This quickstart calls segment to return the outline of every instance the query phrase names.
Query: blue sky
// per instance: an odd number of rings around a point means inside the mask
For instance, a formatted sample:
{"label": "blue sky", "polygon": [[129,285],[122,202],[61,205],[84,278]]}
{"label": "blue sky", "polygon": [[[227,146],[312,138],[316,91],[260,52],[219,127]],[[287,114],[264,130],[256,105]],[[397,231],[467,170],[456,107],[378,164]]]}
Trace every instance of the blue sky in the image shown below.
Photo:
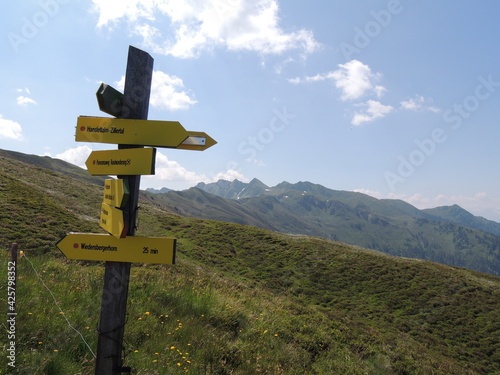
{"label": "blue sky", "polygon": [[204,152],[159,148],[155,176],[142,177],[141,187],[185,189],[197,183],[236,178],[246,181],[256,178],[271,186],[283,181],[311,181],[332,189],[358,191],[380,198],[401,198],[421,208],[458,204],[475,214],[500,222],[499,122],[500,70],[498,2],[407,0],[366,1],[190,0],[182,2],[170,0],[31,0],[9,3],[0,26],[1,33],[0,148],[60,158],[82,166],[92,150],[116,149],[116,145],[76,143],[73,137],[77,116],[108,116],[98,110],[95,93],[101,81],[121,89],[129,44],[151,53],[155,61],[149,119],[179,121],[188,130],[206,132],[219,143]]}

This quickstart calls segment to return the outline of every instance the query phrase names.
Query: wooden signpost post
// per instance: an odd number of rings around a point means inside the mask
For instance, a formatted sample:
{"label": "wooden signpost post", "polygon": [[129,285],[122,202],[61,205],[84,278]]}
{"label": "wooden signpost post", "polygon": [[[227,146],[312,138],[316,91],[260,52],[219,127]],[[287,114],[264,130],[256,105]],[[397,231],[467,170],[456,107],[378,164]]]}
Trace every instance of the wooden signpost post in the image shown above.
{"label": "wooden signpost post", "polygon": [[106,84],[101,84],[96,94],[100,110],[118,118],[88,117],[78,117],[75,141],[118,144],[118,150],[93,151],[85,163],[91,175],[117,175],[117,179],[105,179],[103,202],[101,206],[100,226],[111,234],[70,233],[56,244],[69,259],[106,261],[99,327],[99,332],[95,375],[115,375],[132,371],[123,365],[123,341],[131,262],[171,264],[175,263],[176,240],[172,238],[140,237],[135,236],[140,179],[141,175],[154,174],[156,149],[144,146],[202,151],[216,144],[215,140],[203,132],[185,130],[181,124],[175,121],[147,121],[153,66],[153,58],[145,52],[131,46],[129,50],[123,94]]}

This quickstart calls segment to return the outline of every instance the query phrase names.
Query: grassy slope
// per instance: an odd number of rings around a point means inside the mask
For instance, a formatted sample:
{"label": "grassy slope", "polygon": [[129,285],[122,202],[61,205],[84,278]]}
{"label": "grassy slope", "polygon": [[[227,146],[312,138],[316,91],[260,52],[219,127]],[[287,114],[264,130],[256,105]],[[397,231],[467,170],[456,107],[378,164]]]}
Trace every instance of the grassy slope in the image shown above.
{"label": "grassy slope", "polygon": [[322,237],[377,250],[388,254],[429,260],[449,265],[466,268],[495,275],[500,275],[500,237],[431,216],[399,201],[380,200],[358,193],[329,190],[321,186],[308,183],[299,183],[293,186],[295,190],[287,190],[293,185],[282,183],[267,194],[256,197],[237,200],[225,199],[207,193],[195,188],[180,192],[170,192],[166,194],[148,195],[149,199],[161,204],[184,216],[202,218],[210,218],[255,226],[269,230]]}
{"label": "grassy slope", "polygon": [[64,175],[94,184],[101,185],[106,177],[102,176],[92,176],[88,174],[86,170],[78,167],[72,164],[62,160],[49,157],[41,157],[37,155],[31,155],[18,152],[0,149],[0,157],[2,157],[15,160],[41,168],[64,174]]}
{"label": "grassy slope", "polygon": [[[143,200],[140,211],[138,235],[176,236],[179,240],[178,263],[174,266],[134,265],[132,269],[127,324],[125,333],[126,363],[140,374],[184,373],[221,374],[328,374],[492,374],[500,368],[500,278],[417,260],[397,258],[335,242],[308,237],[287,236],[251,227],[212,221],[181,218]],[[82,333],[95,351],[97,339],[95,332],[99,315],[103,268],[101,263],[68,261],[52,245],[68,231],[101,231],[96,223],[103,188],[0,157],[0,182],[1,242],[5,249],[12,240],[18,242],[54,294],[65,315]],[[19,260],[18,317],[18,374],[84,374],[92,372],[93,358],[74,331],[66,325],[58,309],[26,260]],[[6,280],[6,260],[3,256],[0,272],[0,280]],[[6,300],[5,281],[2,282],[2,307]],[[4,356],[0,360],[0,369],[6,369]]]}

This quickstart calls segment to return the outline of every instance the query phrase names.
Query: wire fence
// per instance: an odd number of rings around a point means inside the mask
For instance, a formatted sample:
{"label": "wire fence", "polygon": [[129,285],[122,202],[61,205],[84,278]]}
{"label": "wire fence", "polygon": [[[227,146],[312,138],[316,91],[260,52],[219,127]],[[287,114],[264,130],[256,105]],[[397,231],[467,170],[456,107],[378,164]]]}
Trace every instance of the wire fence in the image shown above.
{"label": "wire fence", "polygon": [[79,335],[82,341],[88,349],[94,358],[96,358],[96,355],[80,331],[72,325],[61,307],[60,307],[54,294],[44,281],[40,274],[36,269],[32,261],[21,251],[20,253],[21,257],[19,258],[24,258],[29,263],[35,274],[52,298],[55,305],[60,312],[60,314],[64,319],[69,327],[78,335]]}

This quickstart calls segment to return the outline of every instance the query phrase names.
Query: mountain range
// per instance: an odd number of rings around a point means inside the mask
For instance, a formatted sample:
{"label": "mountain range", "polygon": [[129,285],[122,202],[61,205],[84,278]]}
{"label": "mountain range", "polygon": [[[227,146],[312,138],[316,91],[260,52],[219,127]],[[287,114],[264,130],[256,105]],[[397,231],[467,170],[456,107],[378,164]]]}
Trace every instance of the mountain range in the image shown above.
{"label": "mountain range", "polygon": [[183,191],[171,191],[161,194],[155,194],[151,191],[145,193],[147,198],[183,216],[217,220],[249,225],[284,233],[320,237],[380,251],[387,254],[429,260],[454,266],[467,268],[500,276],[500,224],[474,215],[457,205],[421,210],[401,200],[379,199],[357,192],[332,190],[320,185],[307,182],[289,183],[285,181],[271,188],[256,178],[249,182],[219,180],[214,183],[200,183],[194,187]]}
{"label": "mountain range", "polygon": [[[399,234],[397,224],[406,221],[408,226],[413,225],[410,205],[374,200],[363,195],[332,191],[310,183],[280,184],[287,198],[254,181],[266,193],[253,197],[226,199],[197,188],[163,194],[143,193],[139,203],[137,237],[170,237],[178,239],[175,265],[132,263],[124,340],[125,365],[138,373],[157,374],[258,374],[389,374],[483,375],[497,374],[500,366],[500,277],[418,259],[391,256],[380,252],[308,235],[290,235],[223,221],[190,218],[171,212],[192,209],[218,216],[234,217],[257,224],[266,218],[266,211],[276,217],[289,215],[290,225],[298,227],[310,211],[308,231],[315,228],[313,215],[325,210],[347,222],[344,229],[361,224],[372,230],[388,227],[380,236]],[[104,272],[104,262],[69,260],[57,249],[56,243],[69,232],[105,233],[99,225],[103,190],[102,178],[90,178],[85,170],[65,162],[45,157],[0,151],[0,246],[7,250],[14,241],[20,250],[17,267],[16,374],[92,374],[98,338],[97,330]],[[486,250],[491,234],[443,220],[418,218],[430,222],[420,227],[422,242],[431,233],[449,239],[450,232],[431,231],[432,226],[453,224],[449,231],[461,230],[465,241],[478,241],[477,254]],[[0,368],[7,368],[7,356],[0,356]],[[7,269],[8,257],[2,257],[0,268]],[[267,218],[268,225],[279,225],[278,220]],[[175,204],[169,209],[165,203],[175,198]],[[241,186],[249,195],[253,186]],[[303,199],[303,206],[291,203]]]}
{"label": "mountain range", "polygon": [[[216,220],[254,226],[265,229],[288,234],[319,237],[379,251],[390,255],[428,260],[444,264],[488,273],[496,276],[500,275],[500,224],[472,214],[457,205],[421,210],[401,200],[379,199],[357,192],[333,190],[320,185],[307,182],[289,183],[285,181],[271,188],[256,178],[248,182],[219,180],[213,183],[199,183],[195,187],[182,191],[175,191],[168,189],[142,191],[142,198],[172,212],[186,217]],[[105,177],[88,175],[86,171],[62,160],[4,150],[0,150],[0,156],[21,161],[43,169],[47,169],[96,185],[102,185]]]}

